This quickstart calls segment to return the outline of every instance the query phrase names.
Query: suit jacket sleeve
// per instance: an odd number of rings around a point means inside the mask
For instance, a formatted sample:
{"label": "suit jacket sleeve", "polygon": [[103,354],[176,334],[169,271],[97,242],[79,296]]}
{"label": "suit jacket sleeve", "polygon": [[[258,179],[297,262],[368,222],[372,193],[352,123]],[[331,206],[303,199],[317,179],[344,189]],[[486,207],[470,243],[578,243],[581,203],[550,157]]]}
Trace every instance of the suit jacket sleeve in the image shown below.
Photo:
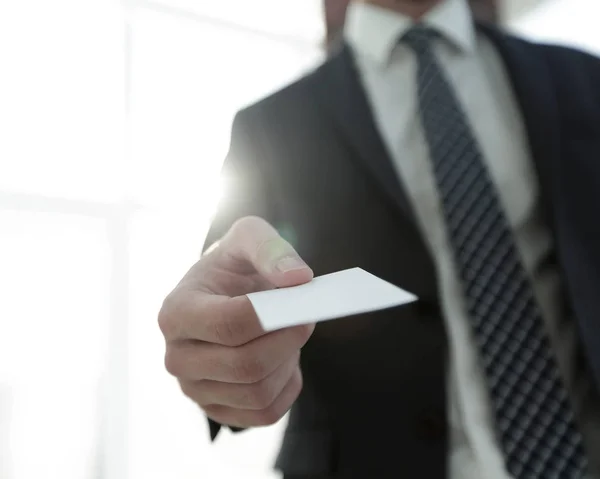
{"label": "suit jacket sleeve", "polygon": [[[264,158],[259,151],[259,138],[250,130],[257,124],[249,118],[246,112],[239,112],[233,120],[229,152],[223,164],[222,173],[226,190],[218,208],[204,243],[203,252],[219,240],[237,220],[246,216],[259,216],[274,225],[277,221],[274,198],[271,192],[270,183],[267,170],[264,165]],[[220,429],[221,425],[209,419],[211,441],[216,438]],[[237,432],[243,429],[229,427],[232,431]]]}

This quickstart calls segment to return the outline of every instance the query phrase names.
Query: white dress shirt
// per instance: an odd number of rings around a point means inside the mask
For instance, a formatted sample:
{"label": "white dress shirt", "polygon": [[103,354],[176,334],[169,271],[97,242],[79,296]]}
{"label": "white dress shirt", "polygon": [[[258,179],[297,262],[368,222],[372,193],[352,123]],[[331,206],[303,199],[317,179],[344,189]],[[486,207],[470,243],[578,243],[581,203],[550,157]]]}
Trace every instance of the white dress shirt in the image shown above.
{"label": "white dress shirt", "polygon": [[[450,427],[449,475],[450,479],[510,479],[505,467],[501,450],[495,435],[493,414],[487,389],[446,233],[444,220],[430,164],[429,154],[418,114],[415,55],[398,40],[414,24],[410,18],[369,4],[356,1],[350,4],[344,36],[351,48],[379,130],[414,209],[436,265],[440,286],[441,301],[450,341],[449,394],[448,402]],[[576,361],[578,346],[575,321],[566,317],[560,294],[561,286],[558,271],[552,260],[553,240],[540,212],[538,183],[531,159],[522,118],[502,61],[489,40],[477,32],[466,0],[446,0],[427,14],[421,21],[437,30],[443,36],[435,45],[436,53],[468,116],[516,237],[516,241],[526,267],[532,277],[535,290],[550,333],[567,386],[573,395],[576,410],[581,418],[589,459],[600,455],[600,405],[593,403],[592,387],[588,377]],[[592,470],[600,472],[600,465],[593,464]]]}

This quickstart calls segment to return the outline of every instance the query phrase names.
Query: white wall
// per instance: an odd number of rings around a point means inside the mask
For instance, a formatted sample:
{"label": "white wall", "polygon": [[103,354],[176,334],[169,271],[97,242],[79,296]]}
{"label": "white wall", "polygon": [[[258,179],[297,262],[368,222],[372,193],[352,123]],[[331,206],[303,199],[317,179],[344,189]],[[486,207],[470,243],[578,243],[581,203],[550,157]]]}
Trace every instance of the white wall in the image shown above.
{"label": "white wall", "polygon": [[0,3],[0,333],[0,478],[9,479],[137,479],[245,477],[259,479],[274,477],[270,469],[282,425],[233,438],[226,431],[216,447],[210,447],[204,416],[181,392],[163,368],[164,345],[155,320],[162,300],[198,256],[215,204],[222,191],[216,178],[228,145],[231,119],[236,110],[297,77],[316,60],[320,25],[315,1],[299,0],[285,5],[274,1],[206,0],[121,3],[115,0],[26,0]]}
{"label": "white wall", "polygon": [[546,0],[520,18],[512,19],[509,23],[510,28],[519,33],[535,40],[572,46],[586,50],[600,56],[600,33],[598,29],[598,23],[600,19],[600,0]]}

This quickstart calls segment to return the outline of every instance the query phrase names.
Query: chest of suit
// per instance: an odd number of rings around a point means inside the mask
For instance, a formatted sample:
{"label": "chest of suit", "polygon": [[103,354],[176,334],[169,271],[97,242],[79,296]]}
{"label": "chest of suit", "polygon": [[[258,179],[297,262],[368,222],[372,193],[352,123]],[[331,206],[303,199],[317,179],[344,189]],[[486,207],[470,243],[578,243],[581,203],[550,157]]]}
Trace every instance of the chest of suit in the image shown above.
{"label": "chest of suit", "polygon": [[[325,123],[320,127],[295,136],[281,145],[273,144],[274,151],[299,151],[278,165],[276,188],[285,193],[285,200],[279,204],[279,214],[286,220],[277,226],[292,242],[318,275],[358,266],[417,295],[421,299],[415,303],[374,313],[320,323],[303,351],[302,360],[305,388],[292,412],[280,462],[285,470],[291,471],[308,457],[321,457],[323,449],[328,451],[320,472],[326,472],[330,467],[340,473],[348,466],[357,472],[395,470],[389,465],[398,446],[410,452],[415,464],[421,464],[428,451],[444,448],[446,438],[445,389],[447,343],[444,325],[437,299],[437,284],[433,263],[412,218],[391,204],[372,179],[351,157],[354,153],[344,142],[330,141],[336,133]],[[396,430],[394,443],[384,439],[390,429]],[[432,464],[434,469],[443,469],[443,461]],[[327,436],[326,445],[314,438]],[[321,444],[319,453],[311,446]],[[366,439],[373,448],[366,448]]]}
{"label": "chest of suit", "polygon": [[[345,52],[332,60],[305,87],[306,96],[288,107],[294,119],[290,125],[278,120],[270,125],[274,133],[271,138],[285,138],[284,142],[273,141],[269,155],[280,159],[276,165],[282,219],[306,257],[318,259],[312,266],[323,273],[354,266],[360,266],[414,293],[430,306],[437,301],[436,282],[432,263],[415,224],[410,204],[377,132],[349,53]],[[600,251],[593,245],[600,240],[600,227],[589,218],[600,180],[599,166],[592,157],[600,155],[598,92],[593,90],[588,78],[566,74],[560,62],[561,56],[571,52],[558,52],[545,58],[541,49],[523,50],[520,43],[507,41],[496,32],[488,32],[505,62],[526,130],[527,142],[537,175],[545,218],[555,239],[560,272],[564,273],[567,293],[583,330],[589,332],[599,325],[590,314],[591,309],[600,310],[591,291],[600,279]],[[592,361],[600,380],[600,353]],[[578,84],[579,95],[574,95],[573,82]],[[587,344],[588,354],[596,349]]]}
{"label": "chest of suit", "polygon": [[[281,228],[319,275],[355,266],[359,266],[418,295],[422,300],[409,306],[319,325],[304,352],[305,391],[291,415],[289,436],[306,437],[306,431],[336,431],[336,448],[346,460],[359,453],[358,444],[365,444],[364,434],[394,429],[399,444],[415,458],[422,458],[445,443],[444,425],[446,336],[437,301],[437,285],[432,262],[398,185],[397,178],[371,128],[363,124],[353,125],[365,110],[355,99],[356,86],[348,82],[348,66],[338,64],[323,92],[336,98],[323,100],[336,111],[329,111],[316,103],[317,90],[293,101],[283,109],[294,112],[292,121],[283,121],[285,116],[269,122],[270,139],[267,157],[279,159],[272,166]],[[538,172],[548,221],[555,234],[559,263],[566,280],[567,292],[587,344],[587,354],[593,369],[600,370],[600,325],[596,318],[600,311],[597,290],[600,285],[600,231],[596,222],[589,221],[600,182],[600,166],[589,158],[600,155],[600,132],[596,129],[599,108],[593,109],[581,101],[569,102],[570,85],[560,81],[540,81],[551,73],[546,62],[517,54],[515,46],[505,45],[504,55],[512,56],[512,77],[527,126],[528,137]],[[363,436],[362,440],[345,439],[345,446],[338,445],[342,432]],[[535,70],[539,75],[517,76],[519,71]],[[371,465],[381,462],[382,456],[373,453]],[[378,452],[394,453],[380,443]],[[386,410],[385,418],[377,413]],[[344,462],[336,452],[337,461]]]}

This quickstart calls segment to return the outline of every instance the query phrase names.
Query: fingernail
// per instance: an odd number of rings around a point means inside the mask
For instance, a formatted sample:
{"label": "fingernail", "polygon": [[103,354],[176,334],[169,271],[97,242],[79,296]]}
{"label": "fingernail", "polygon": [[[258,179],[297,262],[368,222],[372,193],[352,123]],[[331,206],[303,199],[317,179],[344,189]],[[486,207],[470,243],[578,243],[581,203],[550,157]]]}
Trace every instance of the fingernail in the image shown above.
{"label": "fingernail", "polygon": [[276,264],[275,269],[281,273],[308,268],[307,264],[303,260],[296,256],[290,256],[280,259]]}

